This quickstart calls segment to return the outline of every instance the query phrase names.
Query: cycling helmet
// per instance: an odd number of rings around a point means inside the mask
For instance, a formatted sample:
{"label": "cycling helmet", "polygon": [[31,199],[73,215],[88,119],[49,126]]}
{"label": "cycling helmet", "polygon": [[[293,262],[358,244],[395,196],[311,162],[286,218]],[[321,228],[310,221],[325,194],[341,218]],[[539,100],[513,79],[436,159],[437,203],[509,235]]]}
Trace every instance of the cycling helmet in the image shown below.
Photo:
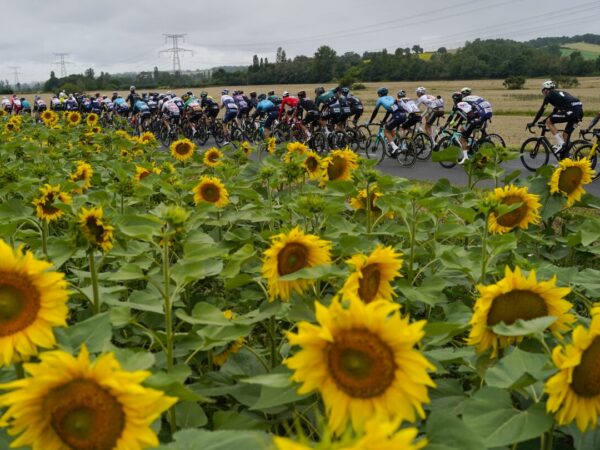
{"label": "cycling helmet", "polygon": [[266,94],[269,96],[273,96],[275,95],[275,91],[270,91]]}
{"label": "cycling helmet", "polygon": [[288,91],[284,91],[282,94],[283,99],[284,98],[289,97],[289,95],[290,95]]}
{"label": "cycling helmet", "polygon": [[229,94],[229,90],[227,89],[223,89],[222,91],[222,95],[226,95]]}
{"label": "cycling helmet", "polygon": [[187,94],[189,96],[193,96],[193,92],[192,91],[188,91]]}
{"label": "cycling helmet", "polygon": [[472,107],[469,103],[461,101],[456,104],[457,108],[468,114],[469,113],[472,111]]}
{"label": "cycling helmet", "polygon": [[323,87],[321,86],[316,88],[315,89],[315,93],[316,95],[320,95],[324,93],[325,91]]}
{"label": "cycling helmet", "polygon": [[258,100],[261,101],[266,99],[267,98],[266,94],[262,93],[259,95],[258,96]]}
{"label": "cycling helmet", "polygon": [[548,80],[542,83],[542,91],[546,89],[555,89],[556,87],[556,86],[555,82],[551,80]]}
{"label": "cycling helmet", "polygon": [[457,91],[452,94],[452,99],[454,103],[455,104],[456,104],[461,101],[462,101],[463,96],[461,92]]}
{"label": "cycling helmet", "polygon": [[132,86],[130,86],[129,90],[130,92],[134,92],[136,88],[135,87],[133,84]]}
{"label": "cycling helmet", "polygon": [[305,98],[306,96],[306,91],[302,90],[304,91],[300,91],[297,93],[297,97],[300,98]]}
{"label": "cycling helmet", "polygon": [[406,97],[406,92],[404,90],[400,90],[397,92],[397,96],[400,98],[402,98]]}
{"label": "cycling helmet", "polygon": [[208,97],[206,96],[208,95],[206,91],[201,91],[200,96],[202,98]]}
{"label": "cycling helmet", "polygon": [[350,93],[350,89],[348,87],[345,87],[341,88],[341,91],[343,95],[348,95]]}
{"label": "cycling helmet", "polygon": [[462,97],[471,95],[472,91],[471,88],[467,87],[465,87],[461,89],[460,93],[464,96]]}
{"label": "cycling helmet", "polygon": [[388,94],[388,89],[384,87],[382,87],[377,90],[377,93],[379,97],[387,96]]}
{"label": "cycling helmet", "polygon": [[187,101],[187,98],[188,100],[190,96],[187,94],[183,94],[181,98],[182,98],[183,101]]}
{"label": "cycling helmet", "polygon": [[239,93],[239,91],[238,90],[234,90],[232,93],[233,96],[237,96]]}
{"label": "cycling helmet", "polygon": [[251,95],[249,96],[253,98],[257,96],[257,94],[254,90],[252,93],[251,91],[249,95]]}
{"label": "cycling helmet", "polygon": [[416,90],[416,94],[419,96],[426,94],[426,88],[424,87],[418,87]]}

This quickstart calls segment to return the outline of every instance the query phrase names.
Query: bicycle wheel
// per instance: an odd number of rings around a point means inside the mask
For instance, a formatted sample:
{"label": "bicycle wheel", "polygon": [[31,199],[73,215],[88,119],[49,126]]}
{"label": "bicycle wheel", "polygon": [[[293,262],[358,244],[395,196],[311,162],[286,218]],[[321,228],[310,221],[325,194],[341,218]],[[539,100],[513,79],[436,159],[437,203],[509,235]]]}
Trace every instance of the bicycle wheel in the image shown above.
{"label": "bicycle wheel", "polygon": [[311,137],[312,147],[317,153],[321,155],[327,152],[327,138],[323,132],[315,132]]}
{"label": "bicycle wheel", "polygon": [[505,148],[506,146],[504,139],[498,134],[493,133],[491,134],[487,134],[484,139],[483,138],[481,142],[489,142],[495,146],[496,147],[501,147]]}
{"label": "bicycle wheel", "polygon": [[356,130],[351,128],[349,128],[345,130],[346,137],[346,141],[349,147],[355,152],[357,152],[359,147],[359,139],[358,134]]}
{"label": "bicycle wheel", "polygon": [[533,137],[526,140],[522,145],[520,151],[520,159],[525,168],[530,171],[534,172],[541,167],[548,164],[550,151],[547,142],[537,137]]}
{"label": "bicycle wheel", "polygon": [[414,148],[416,154],[416,158],[420,160],[426,160],[430,158],[433,148],[433,142],[427,134],[422,132],[418,132],[413,138],[413,142]]}
{"label": "bicycle wheel", "polygon": [[594,144],[587,143],[587,144],[579,146],[575,151],[573,155],[573,159],[577,160],[585,158],[589,158],[591,167],[594,173],[592,177],[594,181],[600,177],[600,171],[597,164],[597,152],[598,148],[597,147],[591,155]]}
{"label": "bicycle wheel", "polygon": [[368,127],[364,125],[359,125],[356,129],[358,144],[359,149],[365,151],[370,144],[371,140],[371,132]]}
{"label": "bicycle wheel", "polygon": [[377,165],[381,163],[385,156],[385,151],[387,143],[382,139],[376,137],[372,139],[365,152],[368,159],[372,159],[377,161]]}
{"label": "bicycle wheel", "polygon": [[[450,147],[460,147],[452,138],[452,136],[446,136],[441,139],[433,150],[437,152],[445,150]],[[452,168],[456,165],[458,161],[439,161],[440,165],[445,168]]]}
{"label": "bicycle wheel", "polygon": [[346,145],[346,135],[344,132],[340,131],[335,131],[329,134],[329,142],[330,148],[335,149],[342,149],[347,146]]}
{"label": "bicycle wheel", "polygon": [[401,139],[399,150],[396,154],[396,159],[399,164],[403,167],[411,167],[416,163],[417,155],[413,143],[406,139]]}

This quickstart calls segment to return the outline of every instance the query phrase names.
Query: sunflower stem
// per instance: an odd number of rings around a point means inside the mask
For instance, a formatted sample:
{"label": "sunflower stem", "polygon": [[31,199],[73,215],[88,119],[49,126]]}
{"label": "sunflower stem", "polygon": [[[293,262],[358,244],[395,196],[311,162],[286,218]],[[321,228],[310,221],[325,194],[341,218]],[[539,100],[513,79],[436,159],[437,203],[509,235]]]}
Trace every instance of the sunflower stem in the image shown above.
{"label": "sunflower stem", "polygon": [[541,436],[542,450],[552,450],[553,446],[553,445],[554,423],[551,428]]}
{"label": "sunflower stem", "polygon": [[18,362],[14,363],[14,366],[17,379],[21,379],[25,378],[25,373],[22,362]]}
{"label": "sunflower stem", "polygon": [[47,243],[48,237],[49,232],[48,221],[44,220],[42,220],[41,235],[42,245],[42,249],[44,256],[48,259]]}
{"label": "sunflower stem", "polygon": [[370,234],[371,232],[371,201],[370,197],[371,193],[370,188],[370,184],[371,183],[367,182],[366,187],[366,219],[367,221],[366,225],[367,233]]}
{"label": "sunflower stem", "polygon": [[487,249],[488,225],[489,219],[489,210],[485,217],[484,228],[482,238],[481,262],[481,270],[480,283],[484,283],[487,267],[487,262],[488,258]]}
{"label": "sunflower stem", "polygon": [[414,260],[416,240],[416,232],[417,216],[416,218],[417,209],[416,200],[413,199],[411,202],[412,208],[412,214],[410,228],[410,248],[408,268],[408,279],[409,285],[412,285],[414,277]]}
{"label": "sunflower stem", "polygon": [[91,279],[92,287],[92,299],[93,313],[97,315],[100,311],[100,303],[99,294],[98,277],[95,262],[94,251],[91,247],[88,252],[89,262],[89,267]]}
{"label": "sunflower stem", "polygon": [[271,316],[269,319],[268,333],[269,339],[270,358],[271,368],[275,368],[277,364],[277,360],[276,337],[276,321],[275,316]]}
{"label": "sunflower stem", "polygon": [[[162,242],[162,255],[163,275],[164,285],[163,289],[165,305],[165,323],[166,345],[167,372],[171,372],[173,368],[173,344],[172,311],[170,288],[169,241],[166,230],[164,231]],[[171,433],[173,434],[177,431],[176,418],[176,413],[173,405],[168,412],[168,417]]]}

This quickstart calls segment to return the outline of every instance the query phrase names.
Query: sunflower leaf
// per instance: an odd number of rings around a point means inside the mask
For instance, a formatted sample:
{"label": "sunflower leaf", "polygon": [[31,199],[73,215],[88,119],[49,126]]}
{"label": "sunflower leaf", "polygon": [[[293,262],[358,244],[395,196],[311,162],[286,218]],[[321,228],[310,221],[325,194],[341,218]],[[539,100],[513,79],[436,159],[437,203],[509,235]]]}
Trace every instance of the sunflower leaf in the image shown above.
{"label": "sunflower leaf", "polygon": [[301,269],[295,272],[279,277],[279,281],[294,281],[300,279],[320,279],[326,277],[341,277],[345,276],[346,272],[338,267],[333,265],[323,264],[312,267]]}
{"label": "sunflower leaf", "polygon": [[485,377],[486,384],[491,387],[510,389],[519,389],[530,385],[539,380],[545,379],[552,371],[545,370],[546,365],[550,362],[545,354],[525,352],[516,347],[512,352],[503,358],[494,366],[487,370]]}
{"label": "sunflower leaf", "polygon": [[513,324],[509,325],[502,322],[491,327],[493,332],[498,335],[505,336],[524,336],[541,333],[557,320],[557,318],[553,316],[546,316],[528,320],[517,319]]}
{"label": "sunflower leaf", "polygon": [[160,446],[157,450],[226,450],[236,448],[247,450],[263,450],[271,447],[271,437],[265,433],[254,431],[224,430],[216,431],[212,431],[193,429],[178,431],[174,436],[175,441],[171,443]]}
{"label": "sunflower leaf", "polygon": [[470,429],[465,422],[449,412],[441,410],[435,410],[429,416],[426,425],[426,433],[428,441],[427,450],[485,450],[486,448],[481,438]]}

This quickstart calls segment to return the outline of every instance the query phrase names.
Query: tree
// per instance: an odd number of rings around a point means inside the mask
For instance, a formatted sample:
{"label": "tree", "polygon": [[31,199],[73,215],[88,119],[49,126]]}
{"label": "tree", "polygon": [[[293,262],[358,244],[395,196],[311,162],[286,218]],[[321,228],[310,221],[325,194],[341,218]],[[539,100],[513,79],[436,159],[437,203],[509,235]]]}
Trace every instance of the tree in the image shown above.
{"label": "tree", "polygon": [[59,81],[57,77],[56,76],[54,71],[51,71],[49,81],[48,79],[44,85],[44,90],[48,92],[57,92],[59,85]]}
{"label": "tree", "polygon": [[90,79],[94,79],[95,73],[93,69],[94,68],[87,68],[84,73],[85,77]]}
{"label": "tree", "polygon": [[437,53],[442,54],[446,54],[447,52],[447,51],[446,47],[440,47],[439,49],[438,47]]}
{"label": "tree", "polygon": [[159,78],[160,75],[159,70],[157,66],[155,66],[153,70],[153,78],[155,82],[157,82]]}
{"label": "tree", "polygon": [[257,55],[256,54],[253,56],[253,60],[252,67],[255,69],[259,67],[259,59]]}
{"label": "tree", "polygon": [[314,70],[315,70],[318,82],[329,82],[335,77],[336,54],[335,50],[327,46],[320,46],[314,54]]}
{"label": "tree", "polygon": [[515,90],[522,89],[524,84],[525,84],[526,80],[523,76],[510,76],[504,80],[503,84],[505,88],[511,90]]}
{"label": "tree", "polygon": [[419,54],[423,53],[423,48],[421,47],[417,44],[415,44],[414,46],[413,44],[412,50],[415,54]]}

